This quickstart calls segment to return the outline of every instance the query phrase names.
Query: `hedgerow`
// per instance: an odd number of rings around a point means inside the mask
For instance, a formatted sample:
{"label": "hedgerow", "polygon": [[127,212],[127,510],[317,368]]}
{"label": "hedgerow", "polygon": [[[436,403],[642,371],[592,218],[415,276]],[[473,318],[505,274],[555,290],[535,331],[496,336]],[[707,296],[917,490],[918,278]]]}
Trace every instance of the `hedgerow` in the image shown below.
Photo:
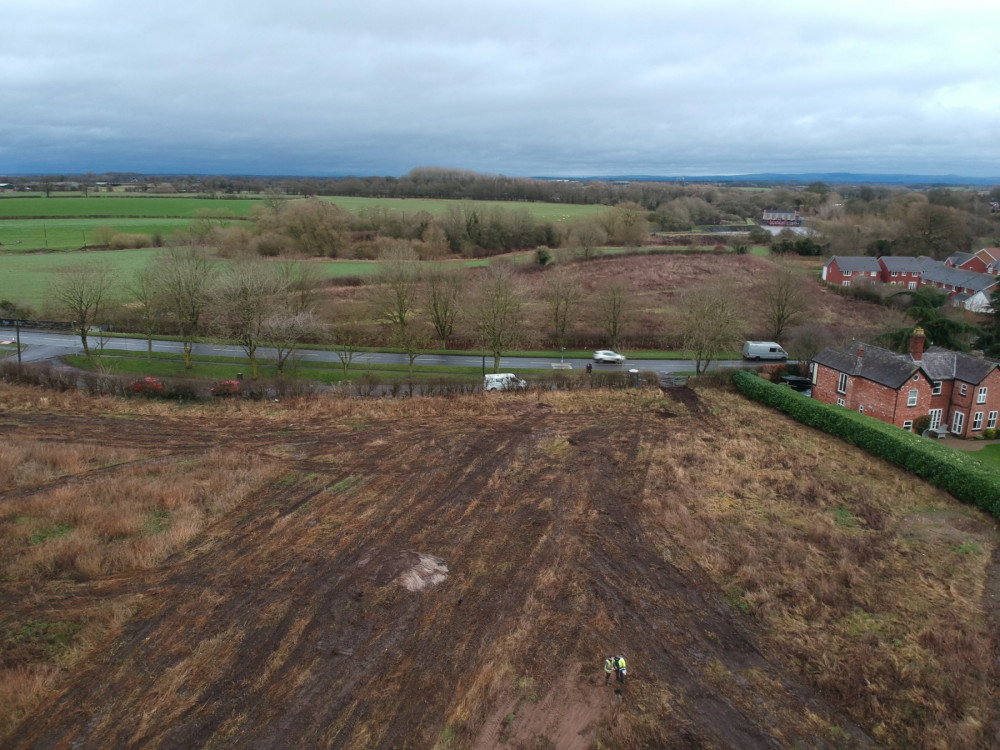
{"label": "hedgerow", "polygon": [[780,410],[802,423],[822,430],[907,470],[950,493],[958,499],[977,506],[1000,519],[1000,475],[965,453],[934,442],[880,421],[837,406],[821,403],[781,385],[773,384],[750,372],[738,371],[733,375],[733,382],[743,395]]}

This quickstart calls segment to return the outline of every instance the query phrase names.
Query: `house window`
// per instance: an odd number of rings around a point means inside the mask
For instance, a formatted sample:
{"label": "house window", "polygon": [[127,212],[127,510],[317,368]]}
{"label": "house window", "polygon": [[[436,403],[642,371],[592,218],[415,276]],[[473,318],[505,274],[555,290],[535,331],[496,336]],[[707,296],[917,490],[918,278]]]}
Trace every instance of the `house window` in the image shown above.
{"label": "house window", "polygon": [[846,280],[842,281],[842,286],[844,287],[848,287],[850,286],[850,282],[849,280]]}
{"label": "house window", "polygon": [[963,412],[957,411],[953,415],[953,420],[951,430],[952,433],[957,434],[961,434],[963,430],[965,417]]}
{"label": "house window", "polygon": [[812,385],[816,385],[818,377],[818,368],[815,364],[812,365],[811,380]]}
{"label": "house window", "polygon": [[864,409],[863,405],[859,405],[858,411],[860,414],[864,414]]}
{"label": "house window", "polygon": [[933,381],[932,395],[940,395],[942,392],[942,381]]}
{"label": "house window", "polygon": [[849,271],[844,271],[843,274],[845,277],[849,277],[852,275],[852,271],[851,271],[847,270]]}
{"label": "house window", "polygon": [[877,272],[872,271],[871,273],[870,271],[870,276],[874,278],[877,274]]}
{"label": "house window", "polygon": [[913,281],[909,281],[911,282],[908,282],[908,289],[916,289],[917,287],[917,282]]}
{"label": "house window", "polygon": [[977,392],[976,403],[981,404],[986,403],[987,387],[980,387]]}
{"label": "house window", "polygon": [[896,271],[892,271],[891,274],[892,277],[896,277],[898,276],[898,272]]}
{"label": "house window", "polygon": [[912,432],[913,424],[913,420],[905,420],[903,423],[903,429]]}
{"label": "house window", "polygon": [[842,398],[837,398],[837,405],[840,406],[845,406],[845,400]]}
{"label": "house window", "polygon": [[997,423],[998,411],[990,411],[988,415],[987,422],[987,428],[992,429],[996,427]]}
{"label": "house window", "polygon": [[983,421],[983,412],[979,411],[974,413],[974,417],[972,427],[972,431],[980,430],[982,429]]}
{"label": "house window", "polygon": [[846,394],[848,383],[848,377],[846,373],[840,373],[838,381],[837,392],[842,394]]}
{"label": "house window", "polygon": [[942,409],[931,409],[928,413],[930,420],[929,428],[936,428],[940,426],[943,412]]}
{"label": "house window", "polygon": [[917,405],[918,395],[917,389],[911,389],[908,394],[907,405],[908,407],[912,407]]}
{"label": "house window", "polygon": [[967,393],[967,384],[963,383],[960,385],[959,394],[961,396],[965,396]]}

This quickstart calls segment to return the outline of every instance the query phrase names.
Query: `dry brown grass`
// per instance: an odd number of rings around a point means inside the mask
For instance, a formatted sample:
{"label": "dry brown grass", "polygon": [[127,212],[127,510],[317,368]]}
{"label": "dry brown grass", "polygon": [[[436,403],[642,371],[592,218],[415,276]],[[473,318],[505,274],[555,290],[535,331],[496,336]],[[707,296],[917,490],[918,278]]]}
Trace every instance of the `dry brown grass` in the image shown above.
{"label": "dry brown grass", "polygon": [[[995,520],[900,471],[823,435],[791,426],[779,432],[762,428],[774,415],[732,393],[709,393],[716,422],[711,429],[681,445],[666,441],[657,445],[646,489],[646,505],[655,508],[676,564],[699,566],[709,573],[730,605],[764,628],[772,655],[785,660],[824,694],[841,705],[885,746],[975,748],[983,744],[995,697],[982,687],[992,679],[992,638],[983,612],[983,588],[991,553],[1000,538]],[[915,515],[951,533],[914,535],[910,530]]]}
{"label": "dry brown grass", "polygon": [[63,442],[42,442],[28,439],[0,442],[0,491],[20,487],[39,485],[67,475],[78,474],[88,470],[135,458],[137,454],[119,449],[112,449],[94,445]]}
{"label": "dry brown grass", "polygon": [[150,567],[178,549],[215,518],[261,487],[271,477],[274,467],[247,452],[218,448],[202,456],[153,463],[64,485],[24,497],[15,497],[5,502],[0,523],[0,540],[3,550],[0,556],[0,572],[9,580],[47,578],[63,575],[91,576]]}

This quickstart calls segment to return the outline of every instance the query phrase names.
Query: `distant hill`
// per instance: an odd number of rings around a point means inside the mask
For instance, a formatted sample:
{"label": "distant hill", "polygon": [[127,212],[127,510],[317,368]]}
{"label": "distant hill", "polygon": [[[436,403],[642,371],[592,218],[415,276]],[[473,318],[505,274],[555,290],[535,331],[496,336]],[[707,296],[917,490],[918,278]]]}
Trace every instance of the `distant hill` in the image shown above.
{"label": "distant hill", "polygon": [[957,175],[869,174],[844,172],[818,173],[760,173],[732,175],[672,176],[642,175],[618,175],[569,178],[551,177],[540,177],[536,179],[570,179],[576,181],[600,180],[605,181],[699,182],[714,183],[719,182],[756,184],[769,183],[783,183],[806,184],[818,181],[833,184],[872,184],[918,186],[922,187],[944,185],[986,186],[1000,184],[1000,176],[990,177],[972,177]]}

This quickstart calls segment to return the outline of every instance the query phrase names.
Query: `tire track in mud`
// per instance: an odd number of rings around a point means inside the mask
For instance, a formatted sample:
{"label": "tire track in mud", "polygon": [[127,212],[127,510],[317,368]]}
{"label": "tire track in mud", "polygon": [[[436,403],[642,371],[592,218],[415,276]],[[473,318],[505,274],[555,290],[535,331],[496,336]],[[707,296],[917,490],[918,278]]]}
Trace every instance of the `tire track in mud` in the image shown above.
{"label": "tire track in mud", "polygon": [[[650,458],[642,456],[642,442],[656,438],[640,415],[582,416],[524,409],[515,414],[494,414],[475,423],[442,417],[440,424],[375,424],[357,433],[330,423],[263,444],[295,444],[295,455],[283,458],[296,480],[239,507],[153,571],[89,582],[79,590],[93,594],[142,593],[141,610],[88,668],[69,676],[65,689],[24,720],[11,747],[98,746],[146,747],[219,746],[270,748],[301,746],[431,747],[451,722],[456,737],[471,741],[496,706],[505,705],[526,683],[540,695],[566,681],[566,666],[592,662],[595,672],[609,644],[618,644],[630,661],[632,675],[623,709],[631,714],[647,709],[635,692],[664,687],[678,697],[650,742],[677,746],[774,747],[780,744],[768,727],[765,704],[758,715],[747,715],[702,675],[704,664],[716,659],[735,672],[751,667],[781,674],[761,656],[706,576],[682,571],[662,560],[644,523],[642,494]],[[444,559],[450,576],[435,588],[411,593],[393,581],[413,564],[415,552]],[[788,691],[785,707],[832,714],[807,691]],[[597,626],[596,608],[610,612],[610,631]]]}

